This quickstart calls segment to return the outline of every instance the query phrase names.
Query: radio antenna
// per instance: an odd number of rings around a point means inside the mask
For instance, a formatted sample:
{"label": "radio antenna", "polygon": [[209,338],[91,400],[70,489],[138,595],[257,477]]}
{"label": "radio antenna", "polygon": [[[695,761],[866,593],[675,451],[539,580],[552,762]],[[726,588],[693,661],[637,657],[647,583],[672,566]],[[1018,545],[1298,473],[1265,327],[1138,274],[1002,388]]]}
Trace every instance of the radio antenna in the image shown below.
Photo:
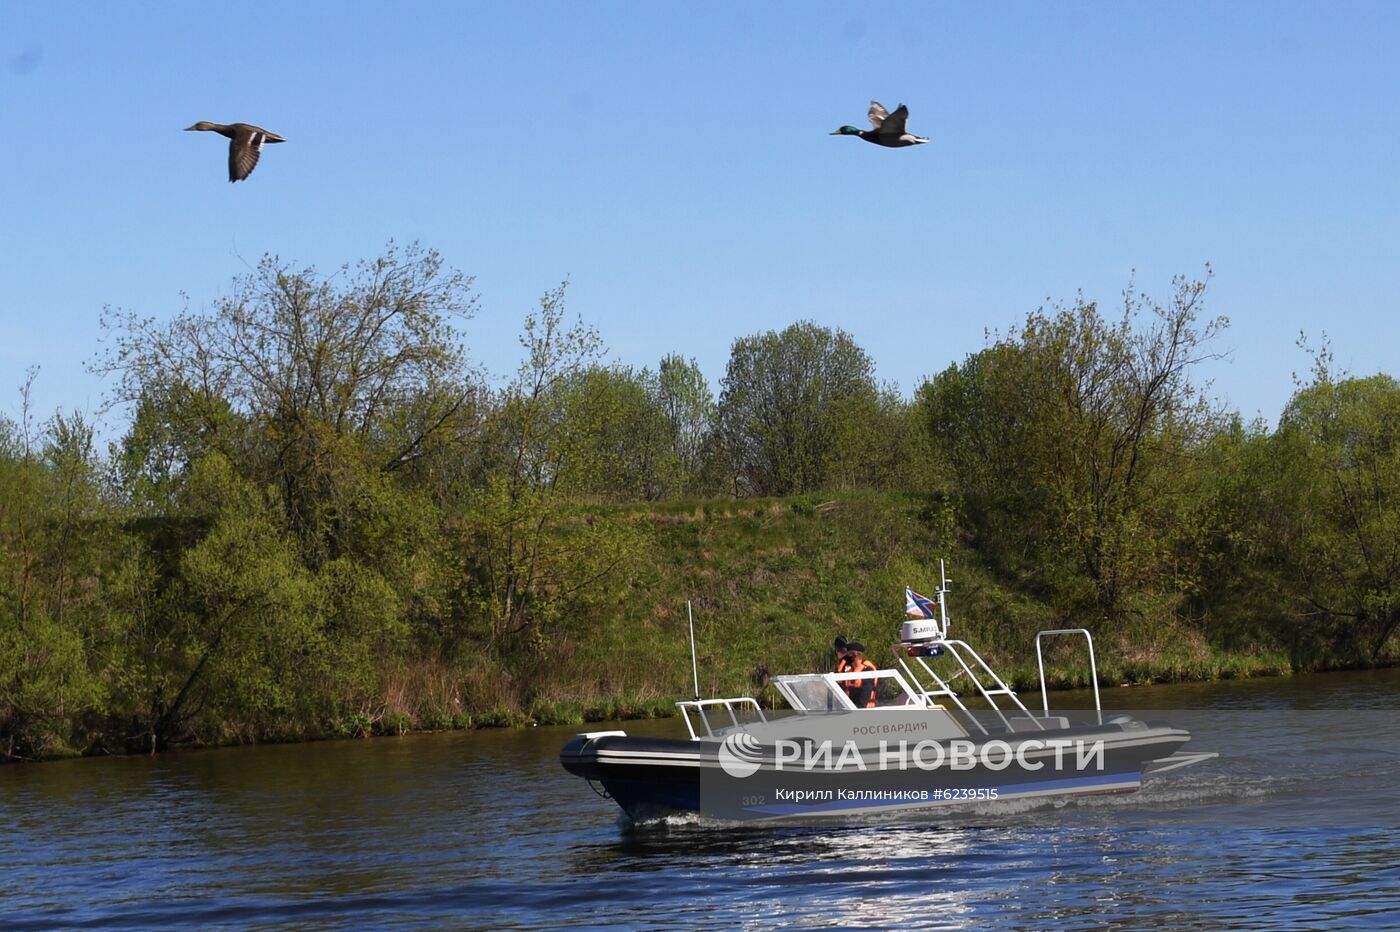
{"label": "radio antenna", "polygon": [[689,623],[690,645],[692,657],[692,665],[694,681],[694,698],[698,701],[700,697],[698,678],[698,665],[695,644],[693,614],[690,600],[687,600],[687,611]]}

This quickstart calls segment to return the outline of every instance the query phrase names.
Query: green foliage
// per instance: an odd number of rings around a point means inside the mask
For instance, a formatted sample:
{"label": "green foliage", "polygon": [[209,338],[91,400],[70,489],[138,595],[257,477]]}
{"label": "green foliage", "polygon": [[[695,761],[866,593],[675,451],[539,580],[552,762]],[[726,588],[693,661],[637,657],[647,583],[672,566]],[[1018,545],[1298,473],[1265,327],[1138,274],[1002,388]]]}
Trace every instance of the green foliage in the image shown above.
{"label": "green foliage", "polygon": [[107,313],[104,323],[116,336],[99,370],[119,377],[118,398],[138,405],[137,426],[125,445],[122,469],[141,498],[157,494],[179,468],[186,468],[210,448],[222,454],[251,482],[277,485],[285,522],[312,564],[332,559],[355,546],[356,526],[347,516],[360,478],[366,472],[410,471],[453,455],[473,430],[479,389],[469,381],[454,322],[468,318],[474,306],[470,279],[444,269],[439,255],[413,246],[400,250],[391,245],[384,255],[327,277],[268,256],[207,314],[184,311],[164,326],[132,314]]}
{"label": "green foliage", "polygon": [[[1191,369],[1210,356],[1203,348],[1225,322],[1196,323],[1206,283],[1178,279],[1172,301],[1165,308],[1129,290],[1118,322],[1106,321],[1092,302],[1030,315],[1021,327],[989,349],[944,372],[920,393],[930,430],[953,469],[956,483],[966,496],[980,542],[1009,571],[1040,587],[1066,613],[1094,607],[1107,618],[1152,612],[1157,596],[1193,588],[1179,555],[1195,549],[1198,530],[1186,492],[1201,443],[1216,429],[1213,413],[1188,380]],[[1145,328],[1138,325],[1145,309],[1151,318]]]}
{"label": "green foliage", "polygon": [[1281,571],[1288,597],[1298,613],[1300,639],[1307,644],[1352,650],[1371,661],[1379,660],[1400,625],[1400,384],[1388,376],[1334,380],[1322,359],[1311,383],[1294,393],[1268,446],[1259,518],[1271,542],[1270,552]]}
{"label": "green foliage", "polygon": [[84,645],[77,631],[60,624],[41,609],[28,613],[22,620],[11,614],[7,607],[6,617],[0,620],[0,688],[0,733],[7,739],[3,755],[10,758],[66,753],[73,719],[100,703],[103,697],[99,685],[85,669]]}
{"label": "green foliage", "polygon": [[568,460],[574,474],[562,478],[567,487],[586,495],[617,500],[655,500],[680,488],[684,482],[684,468],[676,447],[672,425],[660,403],[660,391],[655,378],[645,370],[638,374],[626,368],[594,365],[577,374],[562,388],[564,412],[563,416],[578,450]]}
{"label": "green foliage", "polygon": [[[78,724],[106,701],[104,686],[87,663],[86,642],[102,630],[104,610],[100,590],[105,561],[111,557],[109,537],[91,530],[101,508],[92,453],[92,430],[81,417],[56,415],[38,438],[32,437],[28,399],[32,373],[22,388],[24,404],[20,426],[0,417],[0,575],[0,755],[14,757],[68,753],[74,740],[81,740]],[[43,440],[42,455],[35,453],[35,440]]]}
{"label": "green foliage", "polygon": [[707,381],[694,359],[686,360],[677,354],[669,354],[661,360],[655,382],[655,397],[666,419],[671,448],[678,466],[680,483],[677,490],[682,494],[692,491],[700,484],[705,465],[705,456],[712,437],[716,414],[716,407]]}
{"label": "green foliage", "polygon": [[566,601],[616,575],[625,576],[641,542],[637,527],[597,514],[580,515],[576,501],[598,490],[598,476],[623,476],[639,464],[628,444],[625,411],[628,404],[645,409],[647,400],[626,375],[593,366],[602,346],[595,332],[581,324],[565,329],[564,285],[544,295],[538,313],[528,316],[521,339],[527,357],[499,402],[487,437],[495,466],[475,494],[463,519],[466,534],[461,546],[472,554],[473,584],[465,594],[468,606],[487,621],[483,639],[496,649],[527,647],[535,656],[545,652],[553,626],[566,622]]}
{"label": "green foliage", "polygon": [[[898,625],[903,586],[932,590],[944,557],[954,578],[956,628],[1020,687],[1034,686],[1033,632],[1044,627],[1093,625],[1105,682],[1248,675],[1395,659],[1400,536],[1400,385],[1388,377],[1333,378],[1325,350],[1274,430],[1215,415],[1189,379],[1223,321],[1197,322],[1205,283],[1180,280],[1166,307],[1129,291],[1120,318],[1108,321],[1090,301],[1042,312],[922,386],[912,403],[876,381],[871,360],[847,333],[807,323],[735,340],[718,405],[695,361],[667,354],[655,373],[608,363],[598,333],[564,317],[565,285],[549,291],[523,324],[521,368],[495,390],[468,364],[458,327],[474,310],[470,279],[445,269],[434,252],[390,247],[382,257],[325,276],[268,258],[207,311],[182,310],[165,322],[108,312],[116,336],[103,362],[133,420],[104,460],[87,418],[62,412],[36,424],[24,384],[19,422],[0,419],[0,755],[13,758],[159,749],[175,744],[397,734],[409,729],[575,722],[667,714],[691,690],[686,602],[693,603],[703,692],[775,698],[772,673],[827,667],[830,638],[840,632],[882,649]],[[1052,682],[1087,684],[1081,655],[1051,654]]]}
{"label": "green foliage", "polygon": [[192,710],[210,702],[257,723],[298,710],[296,683],[309,672],[302,666],[318,656],[322,634],[317,618],[314,580],[298,558],[294,542],[280,531],[266,503],[218,457],[200,462],[203,473],[197,481],[219,486],[218,496],[224,500],[207,535],[184,555],[180,567],[188,636],[183,651],[190,673],[165,710],[166,728],[173,730]]}
{"label": "green foliage", "polygon": [[819,490],[839,480],[842,460],[849,475],[862,441],[850,435],[849,419],[879,408],[872,361],[847,333],[800,321],[783,330],[738,339],[733,344],[718,408],[718,421],[723,454],[735,489],[741,494],[771,495]]}

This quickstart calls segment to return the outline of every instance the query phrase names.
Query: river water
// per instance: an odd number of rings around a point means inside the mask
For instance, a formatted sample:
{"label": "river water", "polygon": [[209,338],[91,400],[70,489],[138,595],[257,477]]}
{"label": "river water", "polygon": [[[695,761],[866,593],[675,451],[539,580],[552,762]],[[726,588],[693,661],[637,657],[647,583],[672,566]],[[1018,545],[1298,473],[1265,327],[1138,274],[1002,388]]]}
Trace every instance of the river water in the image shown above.
{"label": "river water", "polygon": [[[540,728],[172,753],[153,758],[95,759],[0,768],[0,926],[8,928],[473,928],[933,928],[1376,929],[1400,923],[1400,670],[1105,691],[1104,708],[1174,710],[1154,717],[1191,720],[1192,748],[1221,751],[1220,759],[1146,780],[1140,793],[1033,804],[983,803],[974,808],[814,827],[726,826],[685,819],[630,827],[613,804],[558,767],[557,751],[576,728]],[[653,735],[684,733],[680,721],[611,725]]]}

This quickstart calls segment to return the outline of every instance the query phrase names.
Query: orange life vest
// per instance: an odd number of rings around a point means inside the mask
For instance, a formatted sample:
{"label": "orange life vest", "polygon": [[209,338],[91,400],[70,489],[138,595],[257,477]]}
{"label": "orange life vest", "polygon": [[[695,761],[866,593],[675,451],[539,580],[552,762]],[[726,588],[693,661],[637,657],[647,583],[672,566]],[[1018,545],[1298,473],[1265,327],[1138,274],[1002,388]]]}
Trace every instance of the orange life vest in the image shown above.
{"label": "orange life vest", "polygon": [[[868,681],[864,678],[845,681],[843,685],[852,702],[858,707],[871,708],[876,707],[876,696],[878,684],[878,678],[871,677]],[[877,666],[867,659],[861,659],[858,665],[854,664],[849,665],[847,672],[861,672],[877,670]]]}

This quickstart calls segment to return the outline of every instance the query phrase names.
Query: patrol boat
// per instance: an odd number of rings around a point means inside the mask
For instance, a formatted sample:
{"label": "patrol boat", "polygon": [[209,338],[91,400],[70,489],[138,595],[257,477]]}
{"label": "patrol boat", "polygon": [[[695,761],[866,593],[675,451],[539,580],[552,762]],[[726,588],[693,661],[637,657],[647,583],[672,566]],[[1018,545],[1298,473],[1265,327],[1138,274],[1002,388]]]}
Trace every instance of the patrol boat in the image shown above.
{"label": "patrol boat", "polygon": [[[1092,636],[1086,628],[1039,631],[1035,640],[1043,709],[1033,712],[969,644],[949,636],[946,575],[942,580],[933,600],[906,590],[907,611],[927,616],[904,621],[894,655],[897,666],[873,671],[784,675],[771,679],[790,709],[772,714],[751,696],[677,702],[689,738],[634,737],[621,730],[579,733],[561,749],[561,765],[616,802],[633,822],[691,813],[727,820],[816,818],[962,805],[993,800],[1137,791],[1145,774],[1168,771],[1214,758],[1216,753],[1181,751],[1191,736],[1184,728],[1101,711]],[[1094,686],[1094,709],[1080,718],[1050,713],[1042,650],[1046,638],[1084,637]],[[970,709],[963,698],[979,697],[986,708]],[[961,679],[962,695],[952,684]]]}

